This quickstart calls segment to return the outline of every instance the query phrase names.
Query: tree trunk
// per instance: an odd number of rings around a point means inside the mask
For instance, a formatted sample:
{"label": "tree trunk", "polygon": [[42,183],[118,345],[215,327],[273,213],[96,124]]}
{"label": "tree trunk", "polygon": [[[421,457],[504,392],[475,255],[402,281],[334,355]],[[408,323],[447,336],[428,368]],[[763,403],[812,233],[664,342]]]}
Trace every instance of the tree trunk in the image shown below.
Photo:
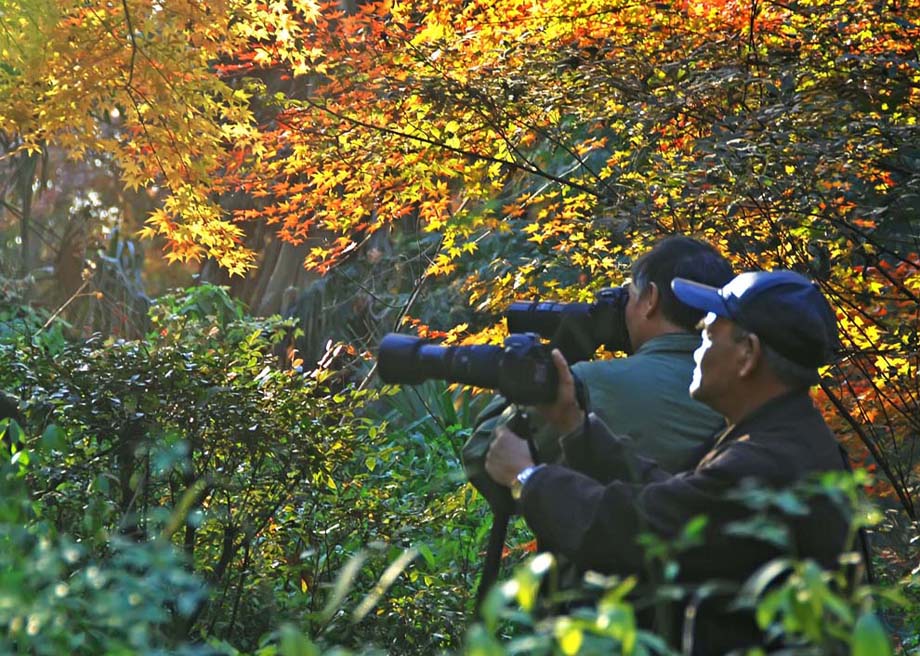
{"label": "tree trunk", "polygon": [[253,299],[252,307],[256,309],[256,314],[262,316],[280,313],[288,308],[282,307],[288,288],[296,289],[304,271],[303,264],[307,251],[307,245],[303,245],[295,247],[287,243],[282,243],[279,254],[262,293],[259,298]]}
{"label": "tree trunk", "polygon": [[32,206],[33,192],[32,188],[38,161],[38,156],[34,154],[21,154],[17,173],[20,199],[21,199],[20,229],[21,251],[20,273],[22,277],[27,276],[37,266],[39,250],[39,244],[34,234],[34,229],[32,225]]}

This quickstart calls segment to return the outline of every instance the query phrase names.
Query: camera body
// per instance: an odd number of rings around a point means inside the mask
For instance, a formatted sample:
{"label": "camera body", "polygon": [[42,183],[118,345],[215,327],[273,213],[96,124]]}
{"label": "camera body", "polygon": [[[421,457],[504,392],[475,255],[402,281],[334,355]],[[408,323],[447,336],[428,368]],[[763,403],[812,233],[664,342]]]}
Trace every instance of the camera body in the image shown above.
{"label": "camera body", "polygon": [[590,359],[601,345],[612,351],[631,351],[625,319],[625,310],[628,299],[627,286],[600,289],[594,303],[564,303],[541,301],[518,301],[511,304],[504,314],[510,334],[532,332],[550,341],[554,348],[559,348],[569,363]]}
{"label": "camera body", "polygon": [[[386,335],[380,345],[378,353],[378,374],[387,383],[414,385],[429,379],[437,379],[496,390],[512,403],[530,405],[550,403],[555,399],[558,383],[558,375],[551,357],[552,348],[559,348],[569,363],[589,359],[601,344],[610,350],[629,351],[629,339],[625,323],[625,310],[628,294],[625,286],[600,290],[594,303],[514,302],[505,313],[510,334],[502,347],[489,345],[439,346],[417,337],[393,333]],[[540,341],[541,337],[550,341],[545,344]]]}

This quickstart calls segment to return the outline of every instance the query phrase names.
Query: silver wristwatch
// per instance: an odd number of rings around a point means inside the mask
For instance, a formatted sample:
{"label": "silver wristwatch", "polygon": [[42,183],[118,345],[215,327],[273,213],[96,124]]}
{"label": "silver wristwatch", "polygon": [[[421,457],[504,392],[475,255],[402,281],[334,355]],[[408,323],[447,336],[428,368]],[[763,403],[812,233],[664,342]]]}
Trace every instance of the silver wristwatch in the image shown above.
{"label": "silver wristwatch", "polygon": [[520,499],[522,494],[523,488],[527,481],[533,473],[544,466],[542,463],[537,465],[529,466],[519,472],[511,484],[510,489],[512,498],[516,501]]}

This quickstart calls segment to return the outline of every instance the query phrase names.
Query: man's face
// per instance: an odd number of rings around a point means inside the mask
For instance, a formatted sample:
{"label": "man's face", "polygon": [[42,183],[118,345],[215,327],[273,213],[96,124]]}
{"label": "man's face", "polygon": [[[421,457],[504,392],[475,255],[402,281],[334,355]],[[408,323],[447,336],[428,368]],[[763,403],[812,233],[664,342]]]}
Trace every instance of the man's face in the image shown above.
{"label": "man's face", "polygon": [[703,319],[701,332],[702,342],[694,353],[695,367],[689,389],[690,396],[719,411],[721,404],[721,398],[735,386],[735,355],[738,344],[732,337],[732,323],[709,312]]}
{"label": "man's face", "polygon": [[631,346],[630,352],[635,352],[637,346],[637,341],[642,332],[642,326],[643,318],[641,313],[638,308],[640,292],[635,282],[631,280],[627,286],[628,298],[625,308],[625,321],[630,340]]}

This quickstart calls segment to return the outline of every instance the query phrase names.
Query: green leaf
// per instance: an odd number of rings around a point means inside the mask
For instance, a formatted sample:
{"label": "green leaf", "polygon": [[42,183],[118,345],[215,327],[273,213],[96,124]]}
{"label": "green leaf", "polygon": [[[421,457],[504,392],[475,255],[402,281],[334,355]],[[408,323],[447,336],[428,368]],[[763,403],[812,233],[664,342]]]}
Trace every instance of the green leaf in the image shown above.
{"label": "green leaf", "polygon": [[852,650],[852,656],[891,656],[893,652],[882,623],[874,613],[866,612],[861,615],[857,621],[853,631]]}
{"label": "green leaf", "polygon": [[683,529],[682,535],[682,539],[687,540],[696,540],[702,538],[702,533],[708,522],[708,517],[704,515],[700,515],[693,518],[687,523]]}
{"label": "green leaf", "polygon": [[19,464],[22,466],[26,466],[30,463],[30,459],[28,450],[23,449],[23,450],[18,451],[12,456],[11,461],[12,464]]}
{"label": "green leaf", "polygon": [[556,627],[556,636],[558,640],[560,648],[563,654],[570,656],[578,653],[583,641],[583,631],[578,625],[570,621],[560,621]]}
{"label": "green leaf", "polygon": [[284,625],[281,630],[280,652],[281,656],[319,656],[321,652],[317,646],[307,637],[294,627],[290,625]]}
{"label": "green leaf", "polygon": [[428,544],[421,543],[417,545],[416,544],[416,548],[423,558],[428,566],[435,569],[436,564],[436,560],[434,555]]}
{"label": "green leaf", "polygon": [[43,447],[48,450],[52,450],[63,451],[66,447],[66,441],[64,431],[56,424],[49,424],[43,432],[41,440]]}
{"label": "green leaf", "polygon": [[766,629],[773,621],[779,611],[785,604],[787,597],[785,589],[779,589],[766,595],[756,608],[756,617],[757,625],[762,629]]}
{"label": "green leaf", "polygon": [[9,419],[0,421],[0,438],[4,438],[9,441],[11,445],[15,447],[18,443],[22,441],[23,433],[18,423],[13,419]]}

